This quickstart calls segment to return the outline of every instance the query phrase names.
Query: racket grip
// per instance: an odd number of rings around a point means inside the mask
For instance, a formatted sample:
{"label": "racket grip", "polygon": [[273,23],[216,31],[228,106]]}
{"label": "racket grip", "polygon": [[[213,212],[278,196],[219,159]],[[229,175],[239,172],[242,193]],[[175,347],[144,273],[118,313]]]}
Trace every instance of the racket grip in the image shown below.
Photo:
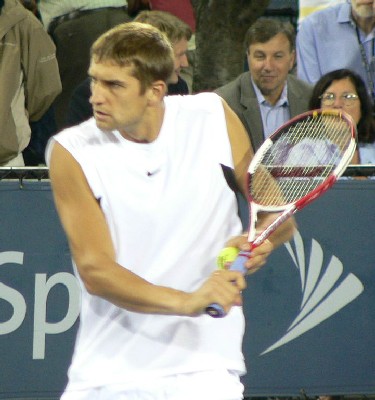
{"label": "racket grip", "polygon": [[[251,252],[249,251],[241,251],[233,262],[230,267],[230,270],[238,271],[242,273],[244,276],[247,272],[247,268],[245,266],[245,262],[249,259]],[[207,314],[214,318],[221,318],[225,316],[226,314],[222,306],[216,303],[214,303],[210,305],[205,310]]]}
{"label": "racket grip", "polygon": [[233,262],[230,267],[230,270],[237,271],[241,272],[245,276],[248,270],[245,266],[245,262],[250,258],[251,251],[240,251],[236,258]]}
{"label": "racket grip", "polygon": [[214,318],[221,318],[225,316],[226,314],[222,306],[216,303],[214,303],[212,304],[206,308],[205,312],[209,315]]}

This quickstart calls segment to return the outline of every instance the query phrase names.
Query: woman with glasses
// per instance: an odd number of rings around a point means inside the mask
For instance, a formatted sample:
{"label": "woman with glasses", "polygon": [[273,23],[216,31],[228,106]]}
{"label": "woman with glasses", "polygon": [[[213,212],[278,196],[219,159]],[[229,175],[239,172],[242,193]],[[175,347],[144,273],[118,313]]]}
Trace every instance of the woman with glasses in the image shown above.
{"label": "woman with glasses", "polygon": [[310,102],[310,109],[328,108],[341,109],[349,114],[353,119],[357,126],[358,136],[358,150],[352,160],[352,164],[375,164],[375,123],[373,115],[373,105],[371,99],[368,94],[365,84],[360,76],[348,69],[340,69],[328,73],[322,76],[317,82],[314,87]]}
{"label": "woman with glasses", "polygon": [[[323,75],[315,84],[309,105],[311,109],[327,108],[341,109],[349,114],[353,119],[357,126],[358,138],[358,149],[352,160],[352,164],[375,164],[375,124],[373,114],[373,105],[364,82],[360,76],[354,72],[348,69],[338,69]],[[317,400],[339,400],[341,396],[320,395]]]}

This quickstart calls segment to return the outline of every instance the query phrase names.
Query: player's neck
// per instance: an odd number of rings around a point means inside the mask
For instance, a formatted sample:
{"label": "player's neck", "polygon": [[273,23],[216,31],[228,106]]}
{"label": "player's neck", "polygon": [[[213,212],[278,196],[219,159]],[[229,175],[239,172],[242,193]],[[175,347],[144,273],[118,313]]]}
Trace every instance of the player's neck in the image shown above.
{"label": "player's neck", "polygon": [[136,143],[150,143],[157,139],[159,135],[163,122],[165,109],[164,110],[164,105],[162,102],[161,106],[148,111],[143,117],[141,121],[134,126],[130,127],[131,126],[119,130],[122,136],[126,139],[132,141]]}

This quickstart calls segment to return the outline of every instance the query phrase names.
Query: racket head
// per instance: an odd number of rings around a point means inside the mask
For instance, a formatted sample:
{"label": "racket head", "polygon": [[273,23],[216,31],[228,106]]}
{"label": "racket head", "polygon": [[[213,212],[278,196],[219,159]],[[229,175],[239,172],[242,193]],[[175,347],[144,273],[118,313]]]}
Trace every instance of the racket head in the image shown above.
{"label": "racket head", "polygon": [[[252,249],[260,244],[282,223],[289,218],[292,214],[320,196],[340,177],[352,159],[356,146],[356,129],[352,118],[346,113],[336,110],[313,110],[291,119],[266,140],[256,153],[249,167],[248,174],[248,197],[250,217],[249,241],[252,245]],[[256,237],[256,223],[258,211],[282,212],[275,220]],[[251,252],[241,252],[229,269],[248,273],[245,264]],[[225,313],[224,309],[218,304],[212,304],[205,310],[209,315],[216,318],[224,317]]]}
{"label": "racket head", "polygon": [[248,201],[258,205],[262,210],[274,212],[285,210],[292,205],[298,209],[304,206],[327,190],[342,175],[353,156],[356,146],[356,138],[357,134],[354,122],[348,114],[340,110],[323,110],[319,109],[307,112],[297,116],[286,123],[267,139],[255,154],[248,171]]}

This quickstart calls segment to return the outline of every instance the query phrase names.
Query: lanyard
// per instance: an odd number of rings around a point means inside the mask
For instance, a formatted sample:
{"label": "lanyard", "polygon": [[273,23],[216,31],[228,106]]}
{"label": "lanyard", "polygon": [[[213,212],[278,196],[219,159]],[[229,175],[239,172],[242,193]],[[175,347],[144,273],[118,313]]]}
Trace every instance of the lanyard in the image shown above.
{"label": "lanyard", "polygon": [[375,52],[374,45],[375,47],[375,39],[373,38],[371,42],[372,46],[372,57],[370,61],[369,63],[369,61],[363,44],[360,37],[360,33],[358,28],[357,26],[355,27],[359,46],[360,48],[361,57],[363,65],[366,71],[367,81],[369,87],[371,91],[372,97],[374,100],[375,98],[375,88],[373,76],[374,72]]}

